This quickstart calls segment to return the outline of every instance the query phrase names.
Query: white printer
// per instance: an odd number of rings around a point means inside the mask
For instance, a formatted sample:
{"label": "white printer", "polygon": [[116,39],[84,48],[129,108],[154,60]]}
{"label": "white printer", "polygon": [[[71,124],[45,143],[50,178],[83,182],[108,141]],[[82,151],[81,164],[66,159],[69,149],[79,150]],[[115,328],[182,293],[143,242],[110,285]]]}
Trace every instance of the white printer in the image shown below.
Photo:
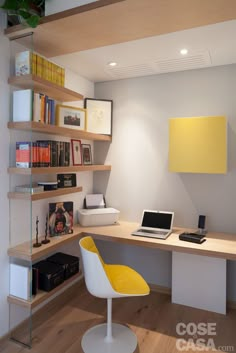
{"label": "white printer", "polygon": [[84,208],[79,210],[78,209],[78,214],[79,222],[81,226],[94,226],[111,225],[117,222],[119,218],[120,211],[110,207],[106,208],[106,203],[103,194],[89,194],[85,196],[84,204]]}

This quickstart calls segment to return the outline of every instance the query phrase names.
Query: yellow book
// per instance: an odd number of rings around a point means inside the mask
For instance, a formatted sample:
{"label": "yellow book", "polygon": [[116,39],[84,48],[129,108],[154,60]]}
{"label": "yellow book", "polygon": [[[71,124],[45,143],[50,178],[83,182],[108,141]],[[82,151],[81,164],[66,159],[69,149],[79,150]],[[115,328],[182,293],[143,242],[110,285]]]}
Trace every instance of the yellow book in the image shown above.
{"label": "yellow book", "polygon": [[51,71],[52,78],[52,82],[55,83],[56,83],[56,66],[53,62],[52,65],[52,73]]}
{"label": "yellow book", "polygon": [[60,66],[56,65],[56,83],[59,85],[61,85],[61,70]]}
{"label": "yellow book", "polygon": [[46,81],[47,79],[47,64],[46,59],[42,57],[42,79],[43,77]]}
{"label": "yellow book", "polygon": [[52,82],[52,62],[48,61],[48,65],[47,63],[48,69],[48,76],[47,74],[48,80]]}
{"label": "yellow book", "polygon": [[65,70],[66,69],[62,68],[62,75],[61,84],[64,88],[65,84]]}
{"label": "yellow book", "polygon": [[37,67],[36,71],[38,76],[40,77],[44,77],[42,76],[43,70],[43,60],[42,60],[43,58],[39,55],[37,53]]}
{"label": "yellow book", "polygon": [[36,75],[37,73],[36,68],[37,70],[37,57],[36,53],[32,52],[31,54],[31,58],[32,66],[31,64],[32,68],[32,74]]}

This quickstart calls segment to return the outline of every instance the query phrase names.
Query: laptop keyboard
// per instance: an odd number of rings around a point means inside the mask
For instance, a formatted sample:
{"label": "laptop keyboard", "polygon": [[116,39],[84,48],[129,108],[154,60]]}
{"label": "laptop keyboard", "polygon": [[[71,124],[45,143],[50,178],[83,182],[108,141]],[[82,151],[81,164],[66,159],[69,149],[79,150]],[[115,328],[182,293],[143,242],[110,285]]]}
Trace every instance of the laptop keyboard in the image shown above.
{"label": "laptop keyboard", "polygon": [[157,231],[147,230],[140,229],[136,232],[146,233],[155,234],[165,235],[168,234],[168,231]]}

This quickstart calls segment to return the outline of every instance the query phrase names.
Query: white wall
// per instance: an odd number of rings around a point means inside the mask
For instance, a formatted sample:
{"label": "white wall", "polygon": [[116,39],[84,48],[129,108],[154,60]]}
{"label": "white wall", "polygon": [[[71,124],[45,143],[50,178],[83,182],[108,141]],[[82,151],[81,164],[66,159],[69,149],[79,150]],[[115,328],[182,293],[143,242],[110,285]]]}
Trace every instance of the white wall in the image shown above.
{"label": "white wall", "polygon": [[[7,300],[7,296],[9,292],[9,259],[7,255],[7,250],[9,246],[9,204],[7,194],[9,187],[9,177],[7,170],[9,163],[9,145],[10,141],[9,132],[7,128],[7,122],[10,121],[10,90],[7,82],[10,72],[10,55],[11,51],[9,41],[3,34],[1,26],[5,22],[1,15],[0,22],[0,51],[1,55],[0,60],[0,134],[0,158],[1,162],[0,173],[0,198],[1,220],[1,234],[0,257],[1,278],[0,295],[0,317],[5,319],[0,320],[0,338],[9,331],[9,310]],[[94,84],[66,69],[66,81],[65,85],[69,88],[89,97],[94,97]],[[93,187],[93,174],[89,172],[77,174],[77,184],[83,186],[83,192],[70,197],[69,196],[64,198],[65,201],[70,200],[74,201],[75,210],[82,206],[84,195],[91,192]],[[47,14],[61,11],[71,7],[82,5],[91,1],[67,1],[65,6],[65,2],[60,0],[50,0],[46,3],[51,7]],[[19,237],[25,237],[22,225],[25,218],[24,212],[27,207],[24,208],[25,205],[20,205],[14,213],[14,220],[15,224],[20,224],[19,231]],[[33,218],[38,214],[43,220],[48,206],[48,200],[34,203],[33,210]],[[77,246],[69,245],[65,247],[65,252],[77,254]],[[39,229],[39,234],[44,231],[44,222],[42,219]],[[22,139],[27,135],[21,133],[19,138]],[[74,212],[75,220],[77,224],[77,211]],[[81,107],[83,102],[79,102],[74,104]],[[51,135],[45,136],[45,139],[51,139]],[[34,138],[43,138],[40,134]],[[18,183],[24,179],[18,178]],[[86,143],[91,143],[91,141],[83,141]],[[55,202],[52,198],[51,202]],[[15,138],[17,138],[17,131],[16,134]]]}
{"label": "white wall", "polygon": [[[25,312],[13,309],[9,318],[9,310],[7,300],[7,296],[9,292],[9,258],[7,255],[7,250],[9,246],[9,222],[15,225],[12,229],[12,243],[17,243],[30,239],[30,216],[31,214],[29,202],[25,201],[20,202],[16,200],[10,203],[11,216],[9,221],[9,202],[7,197],[7,193],[10,188],[7,170],[9,163],[9,143],[15,146],[14,141],[30,140],[29,134],[17,131],[9,133],[7,126],[7,122],[11,120],[10,111],[10,89],[7,82],[10,70],[10,56],[12,48],[8,39],[0,32],[0,50],[1,54],[0,67],[0,136],[0,158],[1,162],[0,173],[0,198],[1,220],[1,235],[0,258],[1,275],[0,298],[0,316],[5,319],[0,321],[0,337],[6,334],[9,329],[9,320],[11,328],[17,320],[18,321],[25,316]],[[77,173],[77,185],[83,187],[83,192],[63,197],[62,201],[74,201],[74,223],[77,223],[77,211],[83,204],[83,200],[86,193],[91,193],[93,189],[93,173],[89,172]],[[86,96],[94,97],[94,84],[66,69],[66,79],[65,86]],[[39,215],[39,235],[44,234],[45,226],[45,216],[48,211],[48,202],[57,202],[58,198],[45,200],[34,202],[32,209],[33,231],[33,237],[35,237],[35,227],[34,227],[36,215]],[[79,255],[79,247],[77,242],[65,247],[59,250],[76,255]],[[25,177],[14,176],[10,179],[13,186],[15,184],[20,185],[28,182]],[[52,135],[34,134],[34,139],[53,139]],[[83,101],[70,103],[76,106],[83,106]],[[37,176],[42,180],[48,180],[48,176]],[[91,143],[91,141],[83,141],[86,143]],[[14,165],[12,160],[10,165]]]}
{"label": "white wall", "polygon": [[[121,218],[130,221],[139,221],[143,208],[152,209],[173,210],[175,214],[174,226],[197,227],[198,214],[207,214],[207,226],[209,230],[236,233],[235,211],[236,207],[236,102],[235,98],[236,76],[236,65],[232,65],[206,69],[167,74],[95,84],[95,98],[113,99],[114,103],[113,120],[113,138],[110,146],[97,143],[95,149],[97,162],[104,162],[104,153],[107,161],[112,164],[112,170],[109,178],[96,174],[94,181],[94,191],[106,194],[107,203],[121,211]],[[168,118],[173,117],[204,116],[208,115],[226,115],[228,119],[228,173],[224,175],[190,174],[168,173]],[[168,254],[160,256],[160,252],[132,249],[128,250],[123,246],[119,256],[144,273],[147,279],[152,278],[154,284],[170,285],[171,267],[170,258]],[[236,267],[235,262],[230,262],[228,277],[228,298],[236,300]],[[159,270],[168,269],[168,274],[163,277]],[[110,253],[117,246],[109,244]]]}
{"label": "white wall", "polygon": [[69,9],[79,6],[97,1],[98,0],[66,0],[68,1],[62,0],[46,0],[45,5],[45,15],[48,15],[59,12]]}

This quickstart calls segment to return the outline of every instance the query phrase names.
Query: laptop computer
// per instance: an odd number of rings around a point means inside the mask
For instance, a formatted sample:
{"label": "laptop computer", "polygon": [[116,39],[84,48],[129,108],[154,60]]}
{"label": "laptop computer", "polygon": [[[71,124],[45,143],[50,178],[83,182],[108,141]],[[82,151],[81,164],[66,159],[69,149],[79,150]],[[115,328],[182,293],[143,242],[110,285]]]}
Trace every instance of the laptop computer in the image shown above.
{"label": "laptop computer", "polygon": [[165,239],[171,234],[174,217],[174,212],[157,211],[151,210],[144,210],[143,213],[142,218],[141,225],[137,230],[132,233],[132,235],[147,237],[151,237],[161,239]]}

